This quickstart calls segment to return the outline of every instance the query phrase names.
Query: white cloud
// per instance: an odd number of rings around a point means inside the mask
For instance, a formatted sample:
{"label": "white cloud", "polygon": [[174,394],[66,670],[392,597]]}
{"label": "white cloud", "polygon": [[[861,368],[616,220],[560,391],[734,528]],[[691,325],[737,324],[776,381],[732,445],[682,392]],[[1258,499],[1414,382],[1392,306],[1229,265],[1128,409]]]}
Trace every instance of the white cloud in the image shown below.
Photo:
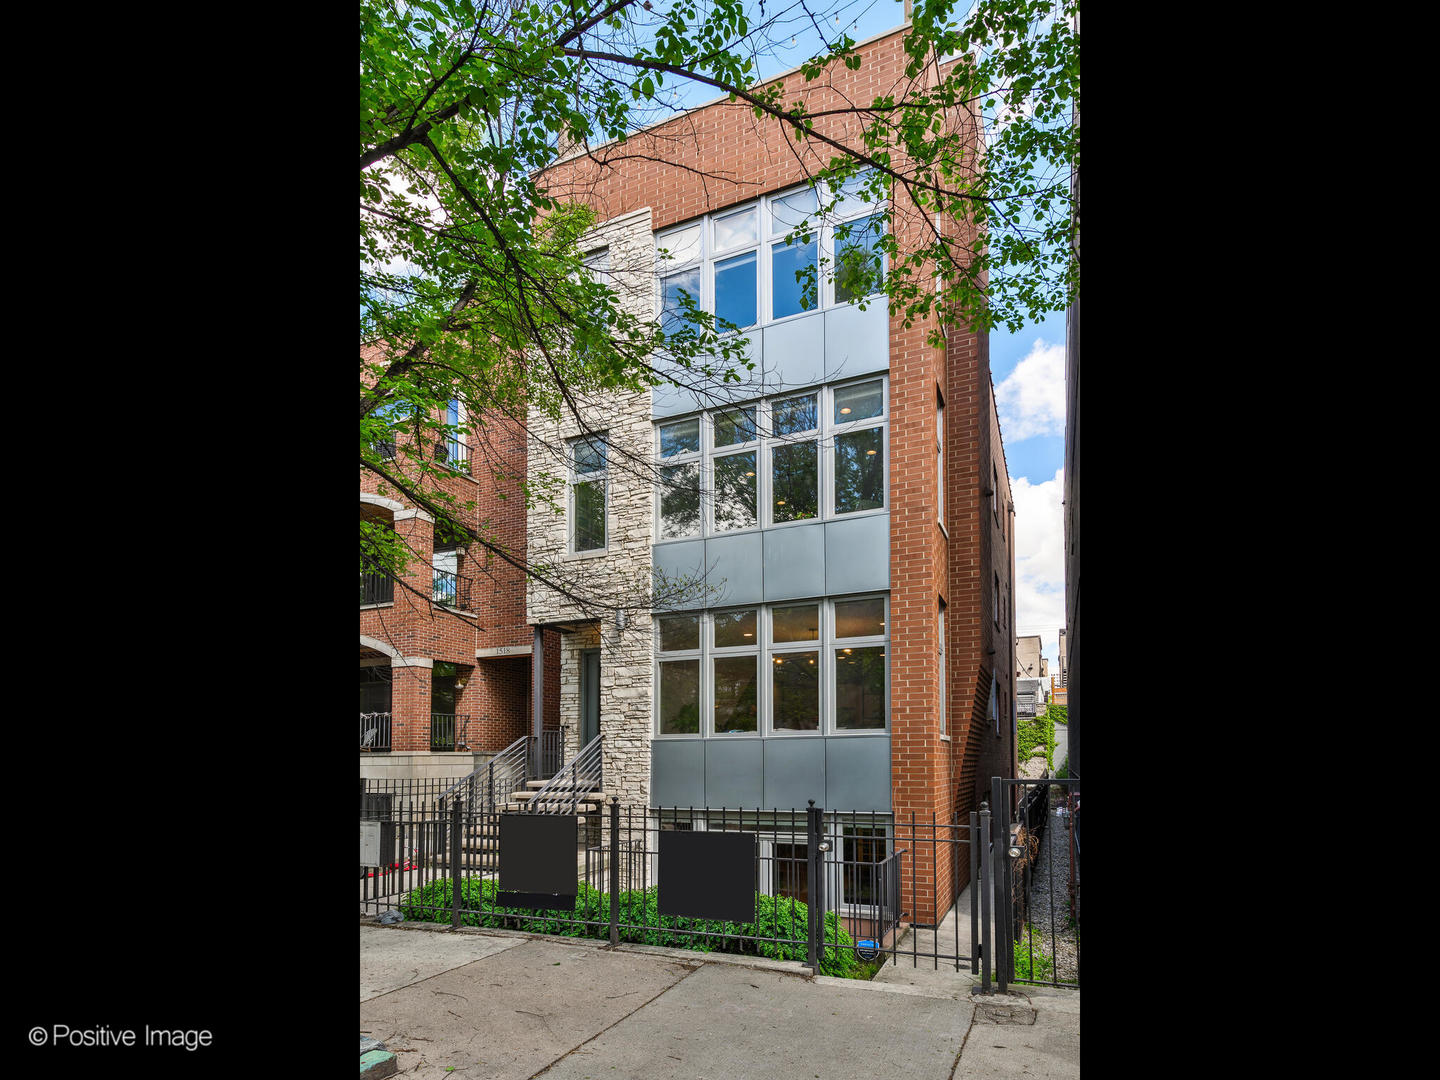
{"label": "white cloud", "polygon": [[1039,435],[1063,435],[1065,420],[1065,348],[1063,343],[1050,344],[1037,337],[1030,351],[996,388],[997,408],[1005,438],[1009,442]]}
{"label": "white cloud", "polygon": [[1058,632],[1065,622],[1063,506],[1063,469],[1057,469],[1052,479],[1034,485],[1025,477],[1011,478],[1012,495],[1015,505],[1016,582],[1015,587],[1017,635],[1040,634],[1042,641],[1042,653],[1050,662],[1051,672],[1059,677]]}

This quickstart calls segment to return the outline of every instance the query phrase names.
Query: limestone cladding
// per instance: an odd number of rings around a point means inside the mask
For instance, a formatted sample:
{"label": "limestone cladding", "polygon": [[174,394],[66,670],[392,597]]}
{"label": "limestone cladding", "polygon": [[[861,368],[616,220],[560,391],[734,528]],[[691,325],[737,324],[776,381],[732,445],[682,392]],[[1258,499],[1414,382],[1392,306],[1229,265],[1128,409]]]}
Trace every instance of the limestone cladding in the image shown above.
{"label": "limestone cladding", "polygon": [[[554,577],[571,584],[570,593],[608,603],[642,597],[652,574],[653,498],[651,396],[647,390],[582,397],[577,404],[590,430],[604,434],[609,448],[605,548],[598,552],[570,552],[566,491],[555,490],[556,507],[536,503],[527,511],[528,555],[532,566],[554,568]],[[605,740],[603,766],[606,791],[630,805],[648,806],[653,684],[653,639],[648,604],[626,604],[623,630],[618,627],[614,607],[590,606],[530,578],[527,587],[527,617],[530,624],[585,623],[578,631],[561,635],[560,718],[567,731],[566,761],[576,752],[580,728],[580,654],[583,649],[600,648],[600,730]],[[650,209],[646,207],[599,225],[583,244],[587,249],[608,248],[610,283],[627,309],[647,320],[654,316],[655,251]],[[555,450],[583,433],[579,421],[567,412],[557,421],[531,411],[530,481],[547,469],[557,475]]]}

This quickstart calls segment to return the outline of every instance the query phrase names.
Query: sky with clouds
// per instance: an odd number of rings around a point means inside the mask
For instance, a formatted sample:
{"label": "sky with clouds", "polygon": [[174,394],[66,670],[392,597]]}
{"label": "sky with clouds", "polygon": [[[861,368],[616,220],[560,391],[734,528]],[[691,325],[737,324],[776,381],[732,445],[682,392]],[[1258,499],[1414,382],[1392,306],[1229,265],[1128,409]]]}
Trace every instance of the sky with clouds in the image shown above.
{"label": "sky with clouds", "polygon": [[1016,630],[1019,635],[1040,634],[1043,655],[1050,660],[1052,673],[1058,675],[1058,631],[1065,624],[1062,508],[1065,412],[1065,317],[1063,311],[1013,334],[998,329],[990,333],[991,370],[1016,514]]}

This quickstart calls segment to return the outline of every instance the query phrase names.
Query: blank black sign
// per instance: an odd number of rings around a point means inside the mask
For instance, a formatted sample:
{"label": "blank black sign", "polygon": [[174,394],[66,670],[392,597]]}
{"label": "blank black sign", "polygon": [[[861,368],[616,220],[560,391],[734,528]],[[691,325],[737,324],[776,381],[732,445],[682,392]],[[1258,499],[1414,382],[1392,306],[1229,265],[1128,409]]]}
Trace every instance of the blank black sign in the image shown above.
{"label": "blank black sign", "polygon": [[659,837],[659,884],[657,908],[660,915],[693,917],[747,923],[755,918],[756,835],[748,833],[722,832],[660,832]]}
{"label": "blank black sign", "polygon": [[575,815],[508,814],[500,816],[498,902],[500,906],[522,907],[534,909],[572,909],[578,891],[577,858],[577,824]]}

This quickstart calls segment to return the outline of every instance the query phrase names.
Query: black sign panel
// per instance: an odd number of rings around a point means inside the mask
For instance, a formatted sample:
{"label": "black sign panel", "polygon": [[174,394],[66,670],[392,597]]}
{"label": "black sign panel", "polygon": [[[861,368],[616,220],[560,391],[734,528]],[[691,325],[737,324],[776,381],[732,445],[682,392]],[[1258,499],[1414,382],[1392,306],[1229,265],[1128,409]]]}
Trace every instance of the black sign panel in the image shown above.
{"label": "black sign panel", "polygon": [[575,815],[507,814],[500,817],[499,836],[499,874],[496,902],[501,906],[537,909],[573,909],[578,890],[577,857],[577,821]]}
{"label": "black sign panel", "polygon": [[660,915],[693,917],[747,923],[755,919],[756,835],[751,833],[679,831],[659,833],[659,883],[657,908]]}

